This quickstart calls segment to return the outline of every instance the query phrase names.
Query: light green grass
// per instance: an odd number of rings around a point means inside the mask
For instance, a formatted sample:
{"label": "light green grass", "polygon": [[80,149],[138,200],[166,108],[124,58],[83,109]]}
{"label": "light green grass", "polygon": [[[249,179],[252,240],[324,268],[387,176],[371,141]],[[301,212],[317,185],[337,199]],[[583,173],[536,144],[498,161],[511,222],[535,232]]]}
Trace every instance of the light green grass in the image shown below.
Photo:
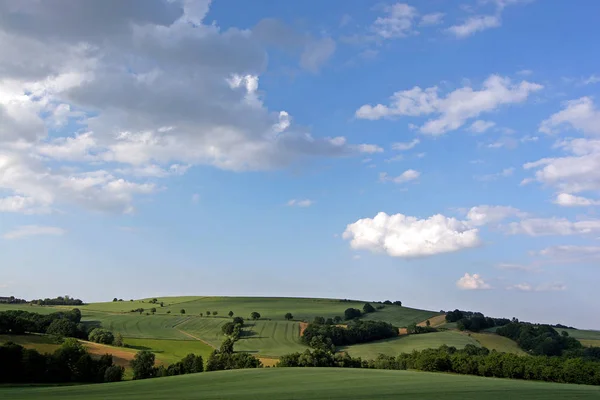
{"label": "light green grass", "polygon": [[48,400],[70,400],[81,399],[92,400],[117,399],[140,400],[169,400],[264,399],[274,400],[309,399],[397,399],[408,400],[417,399],[472,400],[476,399],[497,400],[516,399],[531,400],[600,399],[600,387],[509,380],[458,375],[403,371],[322,368],[270,368],[268,369],[241,370],[213,372],[127,382],[78,386],[39,388],[0,388],[0,398],[15,400],[43,399]]}
{"label": "light green grass", "polygon": [[181,316],[159,315],[148,315],[135,313],[123,314],[114,314],[98,312],[90,312],[86,310],[82,314],[82,321],[87,324],[95,326],[99,325],[115,333],[121,333],[124,337],[137,338],[172,339],[189,340],[187,336],[178,331],[175,327],[190,317]]}
{"label": "light green grass", "polygon": [[213,348],[200,341],[194,340],[173,340],[147,339],[126,338],[125,343],[128,347],[138,350],[149,350],[156,354],[156,360],[164,364],[170,364],[179,361],[188,354],[192,353],[196,355],[201,355],[205,362],[213,349]]}
{"label": "light green grass", "polygon": [[[13,310],[22,310],[30,312],[33,312],[41,314],[49,314],[57,311],[61,311],[61,309],[49,306],[41,306],[26,304],[8,304],[0,303],[0,312],[8,311]],[[74,305],[73,307],[69,307],[69,309],[76,308]]]}
{"label": "light green grass", "polygon": [[26,335],[0,335],[0,344],[3,344],[7,342],[13,342],[22,346],[28,349],[34,349],[41,353],[52,353],[60,347],[60,344],[55,343],[51,337],[43,335],[28,334]]}
{"label": "light green grass", "polygon": [[380,354],[395,356],[402,353],[409,353],[415,350],[422,350],[430,348],[437,348],[443,345],[453,346],[457,348],[464,348],[468,343],[479,347],[481,345],[473,338],[461,333],[450,331],[444,332],[440,332],[412,335],[405,335],[394,338],[342,347],[338,350],[344,351],[354,357],[360,357],[364,359],[374,359]]}
{"label": "light green grass", "polygon": [[491,350],[495,350],[501,352],[511,353],[519,355],[527,355],[527,353],[518,347],[517,343],[509,338],[498,335],[491,333],[471,333],[471,337],[477,340],[482,346],[487,348]]}
{"label": "light green grass", "polygon": [[566,331],[570,336],[577,339],[592,340],[600,340],[600,331],[592,330],[567,329],[555,328],[560,334],[562,331]]}
{"label": "light green grass", "polygon": [[[299,334],[300,330],[299,323],[291,321],[277,321],[260,320],[256,321],[245,321],[244,334],[235,345],[235,350],[247,352],[258,355],[268,357],[276,357],[293,352],[302,351],[308,348],[301,343]],[[194,317],[177,326],[177,328],[194,336],[201,338],[215,347],[219,347],[222,342],[225,338],[221,330],[221,326],[231,320],[227,318],[199,317]]]}
{"label": "light green grass", "polygon": [[390,323],[398,328],[406,327],[412,323],[418,323],[441,314],[437,312],[429,311],[397,306],[389,305],[382,309],[364,316],[363,319],[367,320],[382,321]]}
{"label": "light green grass", "polygon": [[582,344],[583,346],[588,347],[600,347],[600,340],[594,339],[589,340],[587,339],[578,339]]}

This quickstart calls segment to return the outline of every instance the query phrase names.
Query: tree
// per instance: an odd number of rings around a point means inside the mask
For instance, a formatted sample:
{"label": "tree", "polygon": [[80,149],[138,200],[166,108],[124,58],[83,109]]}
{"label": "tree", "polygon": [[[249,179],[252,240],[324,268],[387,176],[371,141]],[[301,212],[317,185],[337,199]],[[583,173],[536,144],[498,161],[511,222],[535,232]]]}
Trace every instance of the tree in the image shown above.
{"label": "tree", "polygon": [[160,306],[163,307],[164,307],[164,302],[160,302]]}
{"label": "tree", "polygon": [[229,338],[226,338],[222,343],[219,351],[222,353],[228,354],[232,354],[234,350],[234,341]]}
{"label": "tree", "polygon": [[183,373],[198,373],[204,371],[204,365],[202,356],[197,356],[193,354],[189,354],[179,362],[182,367]]}
{"label": "tree", "polygon": [[324,317],[318,316],[314,318],[313,323],[316,324],[322,325],[325,324],[325,320]]}
{"label": "tree", "polygon": [[235,324],[239,324],[241,326],[245,325],[244,324],[244,319],[241,317],[238,316],[234,317],[232,322]]}
{"label": "tree", "polygon": [[77,327],[75,323],[65,318],[60,318],[52,321],[48,327],[46,331],[47,334],[65,337],[75,337],[77,332]]}
{"label": "tree", "polygon": [[261,317],[260,313],[259,313],[255,311],[251,313],[251,316],[250,314],[252,320],[257,320],[261,318]]}
{"label": "tree", "polygon": [[199,313],[200,317],[203,317],[203,313]]}
{"label": "tree", "polygon": [[112,365],[106,369],[104,375],[104,382],[117,382],[122,380],[124,373],[124,367],[116,365]]}
{"label": "tree", "polygon": [[340,324],[343,320],[340,316],[335,316],[333,319],[334,323],[336,324]]}
{"label": "tree", "polygon": [[233,317],[234,313],[233,311],[229,311],[228,315],[231,319]]}
{"label": "tree", "polygon": [[146,350],[142,350],[136,354],[130,364],[133,370],[133,380],[152,378],[155,376],[156,371],[154,367],[155,359],[155,355],[151,352]]}
{"label": "tree", "polygon": [[142,308],[138,308],[137,311],[139,311],[140,315],[144,312],[144,309]]}
{"label": "tree", "polygon": [[155,314],[157,310],[154,306],[153,308],[150,309],[152,310],[150,310],[152,314]]}
{"label": "tree", "polygon": [[292,314],[288,312],[288,313],[285,314],[284,318],[289,321],[293,319],[293,315]]}
{"label": "tree", "polygon": [[181,309],[180,312],[182,315],[186,313],[185,309]]}
{"label": "tree", "polygon": [[124,341],[123,337],[121,333],[117,333],[115,336],[113,343],[113,345],[119,347],[123,347],[124,345]]}
{"label": "tree", "polygon": [[206,311],[206,315],[209,316],[211,315],[211,312],[210,311]]}
{"label": "tree", "polygon": [[90,332],[88,337],[90,341],[102,344],[112,344],[115,340],[114,336],[112,332],[108,330],[100,328],[95,328]]}
{"label": "tree", "polygon": [[353,308],[349,308],[344,311],[344,316],[345,320],[351,320],[357,318],[359,318],[361,315],[361,311],[357,309]]}
{"label": "tree", "polygon": [[170,314],[171,312],[171,310],[167,310],[167,314]]}
{"label": "tree", "polygon": [[400,301],[394,301],[393,304],[398,306],[402,306],[402,302]]}
{"label": "tree", "polygon": [[216,311],[214,311],[212,312],[213,316],[215,316],[219,313]]}
{"label": "tree", "polygon": [[119,300],[116,298],[117,297],[113,298],[113,300],[111,301],[116,302]]}
{"label": "tree", "polygon": [[426,322],[426,326],[429,327],[430,327],[431,323],[430,324],[430,320],[427,320]]}
{"label": "tree", "polygon": [[376,311],[374,307],[369,303],[365,303],[363,307],[363,311],[366,315],[366,313],[371,313]]}

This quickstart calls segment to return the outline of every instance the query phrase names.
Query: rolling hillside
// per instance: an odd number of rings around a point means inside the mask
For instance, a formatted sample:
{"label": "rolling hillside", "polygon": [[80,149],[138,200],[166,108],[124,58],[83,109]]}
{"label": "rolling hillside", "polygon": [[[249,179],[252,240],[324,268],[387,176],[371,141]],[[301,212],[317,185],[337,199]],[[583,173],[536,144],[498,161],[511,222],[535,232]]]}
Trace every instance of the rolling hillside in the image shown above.
{"label": "rolling hillside", "polygon": [[296,399],[424,399],[442,398],[446,400],[478,399],[485,395],[486,400],[527,399],[551,399],[600,399],[600,391],[598,387],[509,380],[458,375],[405,371],[340,369],[332,368],[277,368],[270,369],[223,371],[137,381],[91,385],[43,388],[30,387],[0,388],[0,398],[15,400],[30,400],[42,398],[46,400],[88,400],[121,399],[136,400],[237,399],[267,399],[271,400]]}

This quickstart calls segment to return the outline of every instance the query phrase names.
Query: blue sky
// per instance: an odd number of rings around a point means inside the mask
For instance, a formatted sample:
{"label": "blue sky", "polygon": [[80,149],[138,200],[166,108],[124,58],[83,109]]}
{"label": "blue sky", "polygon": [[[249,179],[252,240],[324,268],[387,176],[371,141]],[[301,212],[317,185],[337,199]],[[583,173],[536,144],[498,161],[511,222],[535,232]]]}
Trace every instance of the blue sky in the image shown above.
{"label": "blue sky", "polygon": [[282,2],[130,0],[115,7],[93,1],[26,3],[0,1],[0,127],[0,293],[28,298],[68,294],[92,301],[160,295],[277,295],[400,300],[414,308],[478,310],[490,315],[600,328],[596,290],[600,257],[600,99],[600,64],[591,42],[599,35],[597,2],[498,0],[463,2]]}

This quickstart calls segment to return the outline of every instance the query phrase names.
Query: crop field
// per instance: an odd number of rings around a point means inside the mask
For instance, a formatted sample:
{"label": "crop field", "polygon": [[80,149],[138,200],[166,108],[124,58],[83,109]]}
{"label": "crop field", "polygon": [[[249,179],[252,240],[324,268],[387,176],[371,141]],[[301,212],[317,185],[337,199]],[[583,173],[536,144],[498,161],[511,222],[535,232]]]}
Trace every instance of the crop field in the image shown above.
{"label": "crop field", "polygon": [[388,322],[399,328],[406,327],[412,323],[418,323],[441,314],[438,312],[429,311],[391,305],[387,305],[386,307],[374,313],[367,314],[363,319],[367,320],[382,321]]}
{"label": "crop field", "polygon": [[168,364],[179,361],[188,354],[192,353],[196,355],[201,355],[205,362],[214,348],[198,340],[177,340],[126,338],[125,343],[128,348],[138,350],[149,350],[156,354],[156,359],[159,363]]}
{"label": "crop field", "polygon": [[[27,304],[10,304],[0,303],[0,312],[14,310],[22,310],[30,312],[33,312],[41,314],[50,314],[57,311],[61,310],[58,308],[47,306],[39,306]],[[75,307],[70,307],[73,308]]]}
{"label": "crop field", "polygon": [[572,337],[577,339],[590,340],[600,340],[600,331],[592,330],[567,329],[555,328],[559,333],[565,331]]}
{"label": "crop field", "polygon": [[22,346],[28,349],[34,349],[41,353],[52,353],[61,346],[54,342],[51,337],[43,335],[28,334],[26,335],[6,335],[2,334],[0,337],[0,344],[8,342],[13,342]]}
{"label": "crop field", "polygon": [[[299,351],[303,351],[308,348],[300,342],[300,328],[298,322],[288,321],[277,321],[259,320],[257,321],[246,321],[244,329],[245,335],[241,337],[235,346],[235,351],[242,351],[269,357],[278,357],[284,354]],[[230,321],[230,319],[206,317],[194,317],[176,327],[189,334],[202,339],[215,347],[219,347],[224,338],[220,327],[225,323]]]}
{"label": "crop field", "polygon": [[95,326],[101,326],[115,333],[121,333],[124,337],[137,338],[172,339],[177,339],[186,340],[190,338],[174,328],[189,317],[174,315],[148,315],[135,313],[123,314],[114,314],[98,312],[90,312],[86,310],[82,312],[82,321],[87,324]]}
{"label": "crop field", "polygon": [[518,347],[516,342],[508,338],[494,334],[490,333],[471,333],[471,337],[478,341],[482,346],[487,348],[491,350],[495,350],[501,352],[511,353],[519,355],[527,355],[527,353]]}
{"label": "crop field", "polygon": [[483,396],[488,400],[522,399],[531,400],[600,399],[599,387],[509,380],[469,376],[406,371],[318,368],[270,368],[251,370],[236,370],[204,373],[126,382],[90,385],[42,388],[36,387],[0,387],[0,397],[15,400],[29,400],[42,398],[46,400],[69,400],[84,399],[88,400],[113,399],[143,400],[200,399],[210,400],[235,398],[280,400],[289,399],[400,399],[404,400],[442,398],[446,400],[460,400],[477,399]]}
{"label": "crop field", "polygon": [[345,351],[350,355],[354,357],[360,357],[364,359],[374,359],[380,354],[392,355],[395,356],[402,353],[409,353],[415,350],[422,350],[430,348],[437,348],[445,344],[449,346],[453,346],[457,348],[464,348],[468,343],[480,347],[479,342],[466,334],[450,331],[423,334],[402,336],[373,342],[340,347],[339,350]]}

